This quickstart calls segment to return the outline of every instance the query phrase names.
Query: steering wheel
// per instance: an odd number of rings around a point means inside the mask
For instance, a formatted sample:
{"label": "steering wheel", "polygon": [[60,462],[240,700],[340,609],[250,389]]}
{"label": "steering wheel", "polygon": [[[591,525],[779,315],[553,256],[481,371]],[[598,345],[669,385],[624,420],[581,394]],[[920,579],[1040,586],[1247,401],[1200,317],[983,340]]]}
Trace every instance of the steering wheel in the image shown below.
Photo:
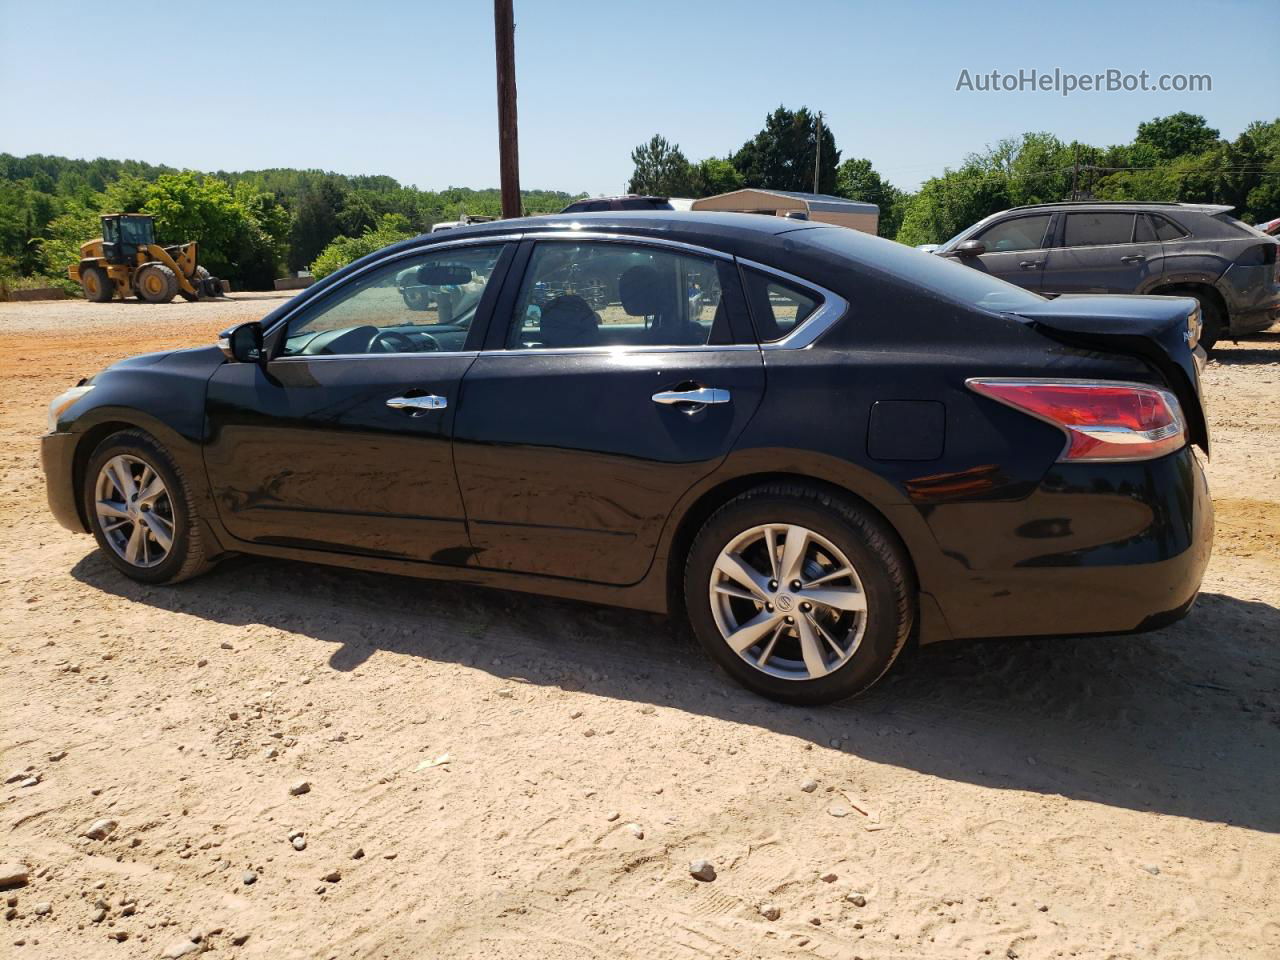
{"label": "steering wheel", "polygon": [[386,352],[391,353],[411,353],[425,351],[438,351],[440,347],[438,342],[430,335],[423,332],[417,335],[424,342],[420,346],[406,334],[392,330],[378,330],[368,342],[367,352],[372,353]]}

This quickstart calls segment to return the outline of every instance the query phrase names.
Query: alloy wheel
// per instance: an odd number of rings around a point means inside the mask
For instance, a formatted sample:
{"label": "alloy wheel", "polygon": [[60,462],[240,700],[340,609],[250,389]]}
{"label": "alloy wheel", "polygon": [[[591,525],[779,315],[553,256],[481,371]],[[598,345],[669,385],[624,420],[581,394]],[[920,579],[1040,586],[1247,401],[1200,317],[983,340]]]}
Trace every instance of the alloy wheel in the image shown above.
{"label": "alloy wheel", "polygon": [[145,568],[157,566],[170,554],[175,534],[175,524],[171,497],[160,475],[153,467],[137,457],[122,454],[109,459],[99,471],[95,486],[95,512],[105,539],[115,552],[129,564]]}
{"label": "alloy wheel", "polygon": [[713,616],[725,643],[747,663],[765,674],[787,680],[815,680],[841,668],[858,651],[867,623],[867,596],[852,562],[830,540],[803,526],[779,523],[752,527],[732,539],[721,551],[710,574],[709,595]]}

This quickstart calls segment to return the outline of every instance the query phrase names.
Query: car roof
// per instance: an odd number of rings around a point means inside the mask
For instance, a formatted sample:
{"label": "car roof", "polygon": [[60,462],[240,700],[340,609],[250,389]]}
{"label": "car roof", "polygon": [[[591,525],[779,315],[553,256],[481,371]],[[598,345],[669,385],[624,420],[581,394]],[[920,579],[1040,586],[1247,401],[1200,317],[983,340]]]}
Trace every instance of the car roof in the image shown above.
{"label": "car roof", "polygon": [[480,224],[470,224],[404,241],[397,246],[411,246],[425,242],[443,242],[446,234],[449,240],[462,237],[503,236],[515,233],[618,232],[723,248],[734,253],[738,248],[759,246],[780,235],[825,226],[819,223],[782,218],[771,215],[730,212],[665,210],[623,211],[613,210],[515,218]]}

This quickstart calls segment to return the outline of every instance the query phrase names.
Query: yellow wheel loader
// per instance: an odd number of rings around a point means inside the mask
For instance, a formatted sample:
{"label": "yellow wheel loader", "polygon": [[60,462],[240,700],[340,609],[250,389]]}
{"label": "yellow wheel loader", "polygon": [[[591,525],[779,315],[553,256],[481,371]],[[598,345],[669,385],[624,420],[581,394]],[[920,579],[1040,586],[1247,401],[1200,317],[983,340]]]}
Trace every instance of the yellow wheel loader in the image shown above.
{"label": "yellow wheel loader", "polygon": [[221,283],[197,262],[197,243],[192,242],[163,248],[154,242],[154,217],[138,214],[112,214],[101,217],[102,235],[81,245],[79,263],[68,267],[68,276],[81,284],[87,299],[93,302],[106,302],[118,295],[122,300],[134,294],[141,302],[166,303],[179,294],[191,302],[203,297],[222,297]]}

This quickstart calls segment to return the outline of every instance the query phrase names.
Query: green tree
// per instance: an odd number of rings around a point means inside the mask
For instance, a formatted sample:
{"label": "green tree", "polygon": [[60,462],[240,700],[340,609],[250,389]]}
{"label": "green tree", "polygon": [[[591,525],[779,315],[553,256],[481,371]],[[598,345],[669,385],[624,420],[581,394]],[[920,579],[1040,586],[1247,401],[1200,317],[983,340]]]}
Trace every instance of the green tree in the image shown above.
{"label": "green tree", "polygon": [[743,178],[729,159],[709,157],[693,166],[691,196],[696,197],[713,196],[739,189],[743,186]]}
{"label": "green tree", "polygon": [[671,143],[656,133],[648,142],[638,145],[631,153],[634,170],[628,186],[628,193],[639,194],[685,197],[693,193],[693,169],[678,145]]}
{"label": "green tree", "polygon": [[407,218],[398,214],[385,214],[378,225],[365,231],[361,236],[353,238],[340,236],[327,245],[311,265],[311,272],[317,278],[322,278],[366,255],[377,251],[396,242],[413,237],[415,233]]}
{"label": "green tree", "polygon": [[870,160],[863,158],[850,158],[842,163],[837,171],[836,194],[851,200],[875,204],[880,208],[878,233],[881,237],[895,238],[901,223],[903,193],[886,180],[874,169]]}
{"label": "green tree", "polygon": [[1200,153],[1212,146],[1219,138],[1219,131],[1208,126],[1204,117],[1186,112],[1180,112],[1159,118],[1139,124],[1135,142],[1148,144],[1155,149],[1159,158],[1166,161],[1192,153]]}
{"label": "green tree", "polygon": [[835,192],[840,153],[830,128],[822,124],[820,157],[814,157],[818,146],[817,119],[805,106],[794,112],[780,105],[766,119],[764,128],[733,155],[732,162],[747,187],[809,192],[814,190],[815,159],[819,161],[818,194]]}

